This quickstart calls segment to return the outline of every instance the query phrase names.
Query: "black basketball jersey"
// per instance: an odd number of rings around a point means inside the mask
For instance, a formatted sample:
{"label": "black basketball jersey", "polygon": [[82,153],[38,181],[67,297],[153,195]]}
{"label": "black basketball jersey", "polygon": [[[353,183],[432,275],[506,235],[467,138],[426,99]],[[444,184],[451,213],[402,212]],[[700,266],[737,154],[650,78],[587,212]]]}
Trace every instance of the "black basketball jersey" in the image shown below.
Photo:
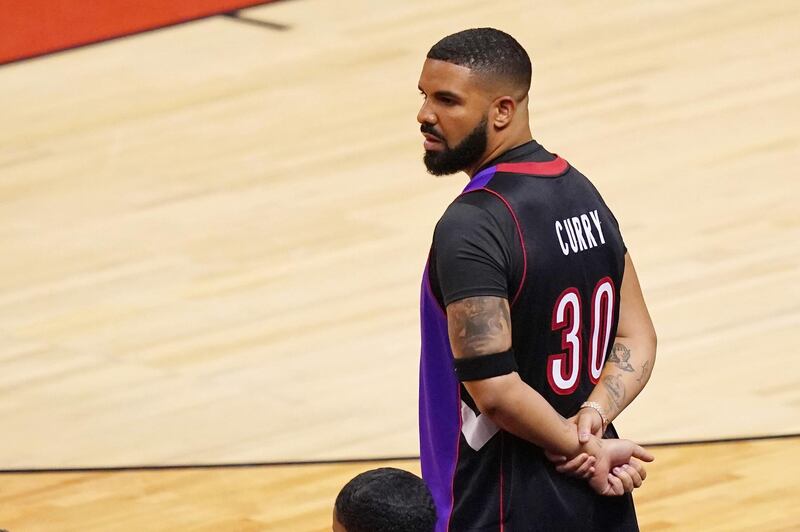
{"label": "black basketball jersey", "polygon": [[[616,334],[625,249],[616,220],[588,178],[532,141],[506,154],[475,175],[438,223],[422,286],[422,346],[420,396],[421,469],[436,502],[439,515],[438,531],[638,530],[631,496],[611,497],[597,496],[585,482],[557,473],[540,448],[498,428],[480,412],[464,386],[455,378],[444,307],[457,299],[482,295],[506,296],[511,308],[513,346],[520,377],[565,417],[573,416],[595,386]],[[617,437],[612,426],[606,436]]]}

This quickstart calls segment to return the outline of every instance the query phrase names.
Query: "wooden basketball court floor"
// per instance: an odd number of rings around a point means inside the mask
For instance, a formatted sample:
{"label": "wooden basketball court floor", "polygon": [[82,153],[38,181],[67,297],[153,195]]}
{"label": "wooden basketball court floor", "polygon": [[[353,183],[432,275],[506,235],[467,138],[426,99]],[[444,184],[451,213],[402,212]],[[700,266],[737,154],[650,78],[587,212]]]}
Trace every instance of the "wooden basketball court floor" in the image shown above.
{"label": "wooden basketball court floor", "polygon": [[426,50],[441,36],[468,27],[492,25],[516,35],[533,56],[532,124],[535,137],[591,177],[618,215],[660,336],[658,362],[649,386],[617,423],[624,436],[655,446],[657,459],[636,498],[643,530],[800,530],[798,445],[800,429],[800,370],[796,337],[800,324],[800,132],[800,5],[793,1],[545,2],[294,0],[244,10],[246,20],[215,17],[0,68],[0,422],[0,527],[10,531],[209,530],[325,530],[337,489],[356,473],[387,462],[416,472],[417,287],[435,220],[464,183],[464,177],[433,178],[423,171],[416,81]]}

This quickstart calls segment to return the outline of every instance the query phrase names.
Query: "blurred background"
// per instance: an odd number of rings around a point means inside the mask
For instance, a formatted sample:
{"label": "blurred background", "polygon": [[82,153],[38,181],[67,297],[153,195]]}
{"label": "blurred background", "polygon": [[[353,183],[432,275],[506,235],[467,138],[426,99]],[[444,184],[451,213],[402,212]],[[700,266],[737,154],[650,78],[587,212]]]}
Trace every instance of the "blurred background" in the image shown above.
{"label": "blurred background", "polygon": [[[618,217],[659,334],[658,362],[649,385],[616,423],[623,436],[648,444],[668,444],[638,499],[642,529],[691,528],[713,513],[702,529],[791,529],[800,519],[788,501],[800,494],[793,479],[800,469],[790,457],[800,431],[800,376],[795,335],[800,325],[800,189],[793,169],[800,164],[800,4],[789,1],[570,2],[298,0],[268,2],[35,2],[0,8],[0,177],[0,458],[5,488],[0,491],[0,528],[18,530],[324,530],[338,486],[373,462],[352,465],[352,460],[409,459],[401,464],[417,470],[418,288],[435,222],[466,181],[465,175],[435,178],[425,173],[416,113],[421,100],[415,85],[427,50],[443,36],[469,27],[494,26],[517,37],[535,64],[531,99],[533,136],[591,178]],[[241,469],[179,469],[256,463],[292,465]],[[690,443],[733,441],[723,449]],[[128,480],[108,468],[131,469]],[[743,500],[749,489],[767,490]]]}

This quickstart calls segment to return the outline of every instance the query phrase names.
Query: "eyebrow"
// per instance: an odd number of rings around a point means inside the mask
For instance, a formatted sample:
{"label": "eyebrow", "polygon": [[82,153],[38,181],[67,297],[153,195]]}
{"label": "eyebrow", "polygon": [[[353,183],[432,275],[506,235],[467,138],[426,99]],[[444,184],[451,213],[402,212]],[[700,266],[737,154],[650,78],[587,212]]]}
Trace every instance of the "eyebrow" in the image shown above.
{"label": "eyebrow", "polygon": [[454,100],[458,101],[462,101],[463,99],[462,97],[450,91],[436,91],[434,94],[435,97],[440,98],[445,98]]}
{"label": "eyebrow", "polygon": [[[463,101],[463,97],[453,92],[445,90],[442,90],[433,92],[433,96],[437,98],[445,98],[455,100],[460,102]],[[418,85],[419,92],[425,93],[425,91]]]}

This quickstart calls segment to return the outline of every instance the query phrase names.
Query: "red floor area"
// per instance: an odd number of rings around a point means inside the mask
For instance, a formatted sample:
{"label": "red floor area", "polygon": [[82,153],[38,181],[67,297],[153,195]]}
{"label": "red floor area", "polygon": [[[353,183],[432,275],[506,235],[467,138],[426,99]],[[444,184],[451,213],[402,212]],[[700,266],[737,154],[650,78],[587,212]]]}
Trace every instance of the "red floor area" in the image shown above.
{"label": "red floor area", "polygon": [[121,36],[265,3],[269,1],[225,0],[29,0],[23,1],[0,0],[0,11],[2,18],[0,37],[0,64]]}

